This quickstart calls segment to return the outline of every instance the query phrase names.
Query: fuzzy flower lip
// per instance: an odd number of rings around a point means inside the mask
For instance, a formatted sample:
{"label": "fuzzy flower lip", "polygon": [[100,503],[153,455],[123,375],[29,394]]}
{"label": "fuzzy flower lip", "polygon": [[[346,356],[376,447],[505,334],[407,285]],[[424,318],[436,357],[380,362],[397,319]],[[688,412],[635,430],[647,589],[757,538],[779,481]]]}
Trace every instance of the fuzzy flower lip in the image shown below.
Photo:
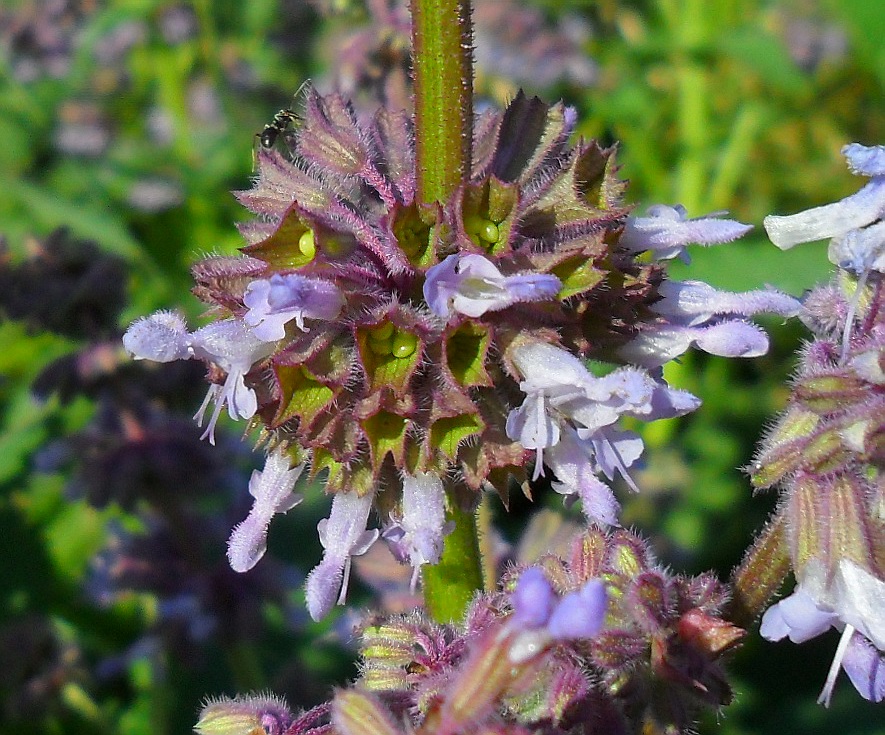
{"label": "fuzzy flower lip", "polygon": [[721,218],[727,212],[719,212],[696,218],[688,218],[684,207],[678,204],[674,206],[656,205],[649,207],[644,217],[629,217],[619,244],[632,252],[651,251],[659,261],[678,257],[688,262],[686,248],[688,244],[710,245],[730,242],[741,237],[751,230],[752,226],[735,221]]}
{"label": "fuzzy flower lip", "polygon": [[424,298],[433,313],[441,317],[448,317],[455,311],[475,319],[488,311],[502,310],[518,302],[550,300],[556,297],[562,285],[556,276],[548,274],[535,274],[504,276],[490,260],[478,254],[452,254],[428,270],[423,288]]}
{"label": "fuzzy flower lip", "polygon": [[139,319],[132,323],[122,338],[124,348],[136,360],[148,360],[165,363],[182,359],[189,359],[193,354],[190,346],[191,338],[183,317],[178,313],[167,311],[159,311],[153,314]]}
{"label": "fuzzy flower lip", "polygon": [[785,250],[802,243],[842,236],[850,231],[864,227],[874,222],[885,214],[885,146],[868,147],[855,143],[843,147],[842,152],[854,173],[870,177],[870,182],[857,192],[837,202],[813,208],[788,216],[769,215],[764,220],[764,226],[771,241],[779,248]]}
{"label": "fuzzy flower lip", "polygon": [[215,408],[201,439],[208,438],[211,444],[215,444],[214,430],[222,409],[226,406],[232,420],[252,418],[257,410],[257,398],[254,390],[246,386],[244,377],[255,363],[271,354],[274,345],[257,337],[241,319],[231,318],[211,323],[190,334],[181,315],[166,311],[160,311],[133,322],[123,337],[124,348],[136,359],[144,359],[161,362],[196,358],[216,366],[228,374],[223,385],[212,384],[200,408],[194,417],[200,427],[209,404],[214,401]]}
{"label": "fuzzy flower lip", "polygon": [[403,482],[402,499],[402,518],[388,526],[383,533],[383,538],[387,541],[396,557],[402,561],[407,561],[414,569],[412,580],[413,591],[417,581],[417,575],[421,566],[425,564],[437,564],[442,553],[444,536],[451,531],[451,526],[445,522],[445,493],[442,481],[436,474],[419,472],[414,476],[406,475]]}
{"label": "fuzzy flower lip", "polygon": [[245,572],[254,567],[266,552],[266,543],[268,528],[273,516],[279,513],[285,513],[303,500],[303,495],[291,492],[304,467],[304,463],[291,469],[287,453],[278,449],[268,454],[263,471],[254,471],[249,482],[249,492],[254,499],[253,506],[246,519],[234,528],[229,540],[227,554],[232,570],[239,572]]}
{"label": "fuzzy flower lip", "polygon": [[338,287],[328,281],[306,277],[295,273],[285,274],[275,273],[268,279],[258,279],[251,282],[246,288],[243,301],[248,310],[243,318],[257,338],[268,342],[283,339],[285,335],[285,324],[294,319],[299,329],[305,332],[304,318],[332,320],[338,316],[344,304],[344,298]]}
{"label": "fuzzy flower lip", "polygon": [[366,530],[367,523],[373,500],[372,493],[360,497],[354,492],[335,494],[329,518],[321,520],[318,525],[319,538],[324,549],[323,559],[309,574],[306,583],[306,595],[308,611],[313,620],[318,621],[324,617],[336,603],[343,604],[348,586],[351,558],[365,553],[379,537],[379,529]]}

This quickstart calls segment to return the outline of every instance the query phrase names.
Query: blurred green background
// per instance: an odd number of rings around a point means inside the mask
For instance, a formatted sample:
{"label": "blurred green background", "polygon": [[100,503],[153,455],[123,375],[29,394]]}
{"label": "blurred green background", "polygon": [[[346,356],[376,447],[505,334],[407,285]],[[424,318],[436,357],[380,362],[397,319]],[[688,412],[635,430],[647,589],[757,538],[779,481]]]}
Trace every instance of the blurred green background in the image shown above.
{"label": "blurred green background", "polygon": [[[246,581],[226,570],[223,544],[231,525],[244,516],[251,457],[235,427],[210,456],[188,422],[204,391],[199,370],[154,371],[126,364],[119,347],[119,331],[136,316],[174,305],[197,317],[188,268],[202,254],[234,252],[242,242],[234,223],[246,218],[229,191],[248,188],[257,133],[309,77],[322,92],[340,87],[368,110],[371,98],[406,99],[407,62],[402,11],[381,0],[278,0],[170,2],[163,0],[3,0],[0,12],[0,515],[0,733],[188,733],[203,696],[270,687],[298,707],[316,703],[354,674],[346,614],[317,626],[304,616],[301,581],[320,553],[313,529],[326,504],[316,496],[274,526],[266,571]],[[561,97],[580,110],[580,134],[620,145],[619,158],[633,204],[683,203],[691,217],[722,209],[758,228],[739,244],[694,251],[691,267],[674,266],[675,276],[706,280],[719,288],[746,289],[769,283],[798,295],[829,274],[824,244],[780,253],[763,238],[761,218],[832,201],[858,189],[838,150],[846,142],[885,143],[885,3],[862,0],[670,0],[625,2],[476,0],[477,90],[482,104],[500,104],[522,87],[549,100]],[[692,355],[668,370],[669,381],[704,398],[697,416],[647,427],[648,463],[637,479],[644,492],[625,502],[625,522],[649,535],[664,562],[690,573],[714,567],[724,579],[774,504],[771,496],[753,498],[741,473],[766,422],[782,407],[801,327],[773,322],[770,356],[740,363]],[[699,727],[703,733],[885,733],[880,715],[841,680],[830,711],[814,703],[836,645],[834,633],[801,647],[750,640],[732,662],[737,703]],[[504,534],[514,541],[532,508],[516,501],[513,516],[498,515]],[[535,504],[561,508],[557,497],[541,497]]]}

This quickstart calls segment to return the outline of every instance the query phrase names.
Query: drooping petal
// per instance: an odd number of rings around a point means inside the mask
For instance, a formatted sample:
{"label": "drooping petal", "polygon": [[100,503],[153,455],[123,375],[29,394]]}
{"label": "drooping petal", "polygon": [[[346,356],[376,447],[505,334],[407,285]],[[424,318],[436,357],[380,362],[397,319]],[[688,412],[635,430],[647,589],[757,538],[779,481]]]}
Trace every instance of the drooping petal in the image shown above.
{"label": "drooping petal", "polygon": [[836,601],[836,611],[843,622],[854,627],[874,644],[881,651],[885,651],[885,582],[849,559],[842,559],[839,564],[834,582]]}
{"label": "drooping petal", "polygon": [[273,516],[278,513],[284,513],[302,501],[303,496],[291,492],[303,468],[303,464],[291,469],[288,457],[284,451],[278,449],[268,455],[264,469],[260,471],[254,471],[249,483],[249,491],[255,500],[247,518],[234,528],[228,543],[228,559],[234,571],[244,572],[254,567],[266,552],[266,540],[268,528]]}
{"label": "drooping petal", "polygon": [[308,575],[305,586],[307,608],[312,620],[318,621],[325,617],[331,610],[337,601],[342,584],[347,558],[326,555],[323,559]]}
{"label": "drooping petal", "polygon": [[427,563],[436,564],[441,556],[446,529],[445,512],[445,494],[442,480],[435,474],[418,472],[415,476],[406,475],[403,482],[402,501],[402,518],[386,530],[383,535],[395,550],[395,557],[406,559],[415,568]]}
{"label": "drooping petal", "polygon": [[151,315],[138,319],[129,326],[122,339],[125,349],[135,360],[145,359],[157,362],[168,362],[192,357],[190,346],[190,335],[183,317],[178,313],[167,311],[159,311]]}
{"label": "drooping petal", "polygon": [[865,699],[872,702],[880,702],[885,700],[885,656],[872,645],[859,633],[855,633],[852,637],[842,661],[842,666],[858,693]]}

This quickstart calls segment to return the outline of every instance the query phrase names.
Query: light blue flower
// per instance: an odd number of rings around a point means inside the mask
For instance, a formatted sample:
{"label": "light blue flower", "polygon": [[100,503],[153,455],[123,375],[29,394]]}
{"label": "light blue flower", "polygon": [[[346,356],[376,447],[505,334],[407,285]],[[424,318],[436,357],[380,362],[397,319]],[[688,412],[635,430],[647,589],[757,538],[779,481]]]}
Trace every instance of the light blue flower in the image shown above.
{"label": "light blue flower", "polygon": [[276,273],[269,279],[252,280],[245,290],[243,301],[248,310],[243,318],[259,339],[270,342],[285,338],[285,324],[294,319],[299,329],[305,331],[304,319],[333,320],[338,316],[345,302],[344,298],[337,286],[330,282],[293,273],[287,274]]}

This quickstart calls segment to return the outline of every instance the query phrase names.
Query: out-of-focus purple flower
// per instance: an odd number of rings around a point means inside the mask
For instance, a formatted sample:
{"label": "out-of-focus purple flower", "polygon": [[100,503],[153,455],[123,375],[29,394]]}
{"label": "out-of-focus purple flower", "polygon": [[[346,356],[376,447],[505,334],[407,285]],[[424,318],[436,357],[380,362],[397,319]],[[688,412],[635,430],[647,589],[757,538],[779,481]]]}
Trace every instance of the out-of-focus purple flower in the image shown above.
{"label": "out-of-focus purple flower", "polygon": [[549,274],[536,274],[504,276],[492,262],[483,256],[474,254],[460,255],[454,254],[447,257],[440,263],[428,269],[423,288],[425,300],[432,311],[440,317],[449,317],[453,311],[475,318],[487,312],[500,310],[518,302],[547,300],[555,298],[562,284],[557,277]]}
{"label": "out-of-focus purple flower", "polygon": [[395,556],[402,561],[407,561],[414,569],[411,586],[414,591],[420,568],[424,564],[437,564],[442,552],[444,536],[448,530],[445,518],[445,493],[443,483],[436,474],[419,472],[414,476],[406,475],[403,482],[402,501],[402,517],[386,528],[382,536],[388,543]]}
{"label": "out-of-focus purple flower", "polygon": [[555,593],[549,581],[543,571],[537,567],[530,567],[521,574],[511,597],[511,603],[514,609],[513,621],[518,627],[530,629],[543,626],[549,619],[557,600]]}
{"label": "out-of-focus purple flower", "polygon": [[686,246],[690,244],[710,245],[730,242],[741,237],[752,229],[752,225],[745,225],[734,220],[720,219],[726,212],[717,212],[702,217],[689,219],[683,205],[652,205],[644,217],[629,217],[619,244],[631,252],[651,251],[656,260],[665,260],[677,257],[689,263]]}
{"label": "out-of-focus purple flower", "polygon": [[514,363],[524,378],[519,387],[527,396],[521,407],[511,411],[506,424],[507,435],[527,449],[537,450],[535,477],[540,475],[546,463],[560,480],[553,486],[562,494],[581,498],[584,511],[589,517],[606,524],[616,524],[618,505],[609,488],[594,476],[601,473],[612,480],[616,472],[622,474],[634,488],[626,470],[642,453],[642,440],[632,433],[615,431],[610,428],[622,415],[647,421],[684,415],[700,405],[699,399],[686,392],[672,389],[635,368],[621,368],[601,378],[592,375],[578,358],[566,351],[545,343],[533,343],[514,350]]}
{"label": "out-of-focus purple flower", "polygon": [[303,469],[303,464],[291,469],[287,453],[281,449],[277,449],[267,455],[265,466],[262,471],[254,470],[249,482],[249,493],[254,497],[254,504],[246,519],[236,526],[233,530],[228,543],[228,558],[234,571],[244,572],[254,567],[266,551],[266,541],[269,524],[275,514],[285,513],[303,500],[303,496],[292,492],[295,484]]}
{"label": "out-of-focus purple flower", "polygon": [[595,578],[588,580],[578,589],[558,598],[542,570],[535,567],[522,572],[510,599],[514,612],[511,621],[511,628],[516,631],[513,643],[508,652],[509,657],[514,663],[522,662],[535,655],[552,642],[594,638],[601,630],[605,621],[608,599],[605,583],[601,579]]}
{"label": "out-of-focus purple flower", "polygon": [[283,339],[285,335],[285,324],[294,319],[299,329],[305,332],[304,319],[334,320],[338,315],[344,303],[344,299],[339,289],[331,282],[319,279],[309,278],[296,274],[275,274],[269,279],[253,280],[246,289],[243,300],[248,310],[243,318],[258,338],[268,342]]}
{"label": "out-of-focus purple flower", "polygon": [[306,583],[306,598],[309,615],[317,621],[323,618],[331,609],[336,602],[343,605],[348,585],[351,557],[365,553],[377,539],[380,533],[378,529],[366,530],[373,499],[371,493],[360,497],[355,492],[335,494],[329,518],[321,520],[318,526],[319,537],[324,550],[323,560],[309,574]]}
{"label": "out-of-focus purple flower", "polygon": [[855,143],[844,146],[842,151],[852,172],[872,179],[859,191],[838,202],[810,209],[788,216],[768,215],[764,221],[764,226],[772,242],[778,247],[785,250],[801,243],[842,236],[850,231],[864,227],[881,218],[885,212],[885,146],[865,146]]}

